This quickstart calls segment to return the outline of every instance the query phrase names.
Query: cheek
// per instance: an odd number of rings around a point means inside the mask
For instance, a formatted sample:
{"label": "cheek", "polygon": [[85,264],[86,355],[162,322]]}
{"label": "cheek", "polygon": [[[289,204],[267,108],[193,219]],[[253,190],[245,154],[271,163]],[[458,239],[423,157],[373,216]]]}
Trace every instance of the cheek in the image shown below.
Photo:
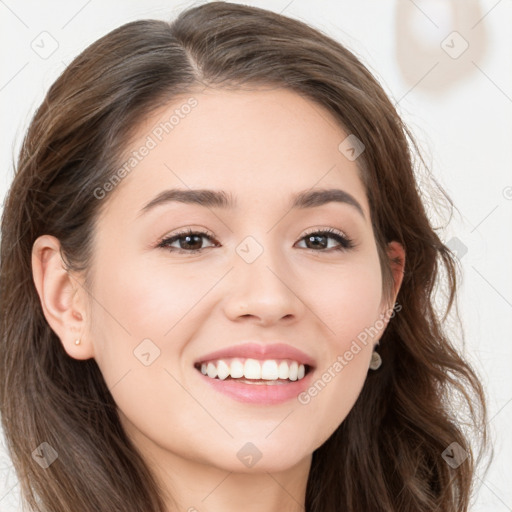
{"label": "cheek", "polygon": [[[200,417],[204,411],[183,390],[173,377],[181,382],[182,378],[176,365],[187,339],[187,333],[182,330],[188,326],[189,316],[193,311],[180,321],[207,290],[208,283],[194,291],[193,287],[186,287],[182,281],[176,281],[177,272],[167,271],[167,277],[152,266],[143,265],[125,256],[121,261],[117,258],[103,259],[104,264],[97,273],[92,311],[96,360],[107,385],[127,425],[134,425],[151,438],[156,437],[163,432],[182,440],[187,436],[187,420],[193,416]],[[179,422],[169,421],[178,410],[190,412]]]}
{"label": "cheek", "polygon": [[[186,324],[182,319],[198,304],[203,296],[213,285],[219,277],[207,274],[199,279],[193,271],[184,267],[167,265],[165,261],[156,261],[139,257],[130,258],[125,257],[122,262],[104,266],[100,272],[96,289],[106,311],[113,314],[105,320],[125,336],[129,332],[133,338],[154,337],[163,343],[170,335],[166,336],[169,332]],[[124,328],[119,331],[120,325]]]}
{"label": "cheek", "polygon": [[[192,265],[185,266],[171,265],[162,259],[158,261],[136,257],[129,258],[126,251],[122,257],[111,249],[104,251],[103,264],[96,274],[92,315],[94,332],[92,338],[94,342],[95,358],[109,387],[129,372],[124,381],[137,382],[136,391],[146,389],[149,397],[154,395],[149,388],[155,388],[157,382],[161,382],[160,389],[165,389],[171,378],[164,368],[177,375],[181,372],[182,356],[189,340],[193,337],[201,318],[202,299],[215,284],[223,273],[209,272],[200,278]],[[144,366],[144,359],[152,361],[150,365]],[[148,403],[143,397],[141,402]]]}
{"label": "cheek", "polygon": [[377,259],[370,259],[335,272],[329,271],[328,285],[323,286],[317,296],[314,308],[318,312],[324,326],[325,339],[322,364],[318,371],[317,377],[305,394],[300,397],[298,401],[315,412],[326,435],[335,430],[348,414],[359,396],[368,374],[368,367],[373,347],[384,328],[380,320],[381,284],[380,266]]}
{"label": "cheek", "polygon": [[[347,266],[336,271],[330,270],[321,281],[325,283],[315,295],[314,310],[325,325],[327,339],[331,340],[330,347],[338,352],[347,350],[353,340],[359,338],[364,340],[364,333],[371,327],[375,325],[380,313],[382,279],[378,263],[372,259],[370,263],[362,261],[356,264]],[[367,342],[371,343],[371,337],[367,335]]]}

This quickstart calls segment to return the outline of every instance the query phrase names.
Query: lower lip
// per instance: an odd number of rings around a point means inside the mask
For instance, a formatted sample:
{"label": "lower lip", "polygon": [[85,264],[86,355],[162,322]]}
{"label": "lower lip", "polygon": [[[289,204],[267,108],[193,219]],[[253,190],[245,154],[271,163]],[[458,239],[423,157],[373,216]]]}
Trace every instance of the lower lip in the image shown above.
{"label": "lower lip", "polygon": [[204,375],[196,369],[200,377],[208,384],[218,391],[240,402],[249,403],[262,404],[266,405],[283,403],[293,399],[297,399],[298,395],[304,391],[309,386],[312,379],[313,369],[300,380],[287,382],[279,384],[249,384],[233,379],[226,380],[214,379]]}

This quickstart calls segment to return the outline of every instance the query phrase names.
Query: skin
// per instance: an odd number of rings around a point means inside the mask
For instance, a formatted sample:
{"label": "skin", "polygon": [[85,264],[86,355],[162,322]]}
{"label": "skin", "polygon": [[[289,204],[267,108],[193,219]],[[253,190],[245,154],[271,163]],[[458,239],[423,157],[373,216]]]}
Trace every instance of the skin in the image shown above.
{"label": "skin", "polygon": [[[346,135],[328,111],[290,91],[254,89],[241,91],[206,90],[193,95],[199,103],[117,186],[99,220],[95,241],[92,289],[85,290],[79,277],[64,271],[57,239],[44,234],[33,246],[33,278],[47,319],[71,358],[95,358],[119,408],[122,424],[157,476],[160,483],[175,498],[181,510],[219,511],[302,510],[313,451],[325,442],[351,410],[367,377],[371,354],[386,325],[306,406],[294,399],[278,405],[243,404],[206,386],[192,363],[203,354],[250,339],[283,341],[297,347],[315,358],[318,379],[367,327],[372,326],[393,304],[385,304],[381,294],[382,278],[365,190],[358,176],[357,161],[350,161],[337,148]],[[170,188],[222,189],[232,193],[240,205],[233,211],[176,203],[163,204],[138,217],[141,208],[164,189]],[[312,188],[340,188],[352,194],[363,207],[365,219],[349,204],[331,203],[307,210],[288,210],[291,194]],[[187,228],[212,232],[214,239],[202,238],[202,253],[182,254],[156,247],[159,240]],[[356,248],[334,252],[339,243],[328,237],[328,249],[306,244],[304,236],[313,229],[335,228],[354,240]],[[158,110],[138,128],[129,150],[140,148],[153,128],[187,100],[185,96]],[[249,235],[263,247],[263,253],[250,265],[235,252],[236,246]],[[160,349],[160,356],[145,367],[132,352],[147,337]],[[262,458],[249,469],[236,454],[249,441],[262,453]],[[403,246],[394,241],[388,245],[388,257],[405,256]],[[401,284],[404,267],[394,266],[394,299]]]}

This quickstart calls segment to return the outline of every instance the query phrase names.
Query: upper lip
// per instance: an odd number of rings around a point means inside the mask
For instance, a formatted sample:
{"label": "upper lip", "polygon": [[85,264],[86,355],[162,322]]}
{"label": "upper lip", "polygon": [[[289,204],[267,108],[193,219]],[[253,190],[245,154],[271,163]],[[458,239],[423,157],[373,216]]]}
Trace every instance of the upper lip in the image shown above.
{"label": "upper lip", "polygon": [[298,363],[307,365],[311,367],[315,367],[315,362],[313,358],[304,352],[290,345],[284,343],[262,344],[255,342],[246,342],[215,351],[207,354],[198,359],[195,364],[211,360],[236,357],[247,358],[251,358],[260,360],[271,359],[289,359],[297,361]]}

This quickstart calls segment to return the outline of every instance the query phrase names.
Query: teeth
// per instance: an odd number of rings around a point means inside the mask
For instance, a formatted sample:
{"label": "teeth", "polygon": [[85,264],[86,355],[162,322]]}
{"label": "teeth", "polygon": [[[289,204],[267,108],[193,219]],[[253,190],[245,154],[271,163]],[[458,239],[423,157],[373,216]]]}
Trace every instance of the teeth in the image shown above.
{"label": "teeth", "polygon": [[289,379],[293,381],[297,380],[298,372],[298,363],[294,361],[294,362],[291,363],[289,370]]}
{"label": "teeth", "polygon": [[220,360],[217,365],[217,368],[218,378],[222,380],[226,379],[230,374],[230,367],[222,360]]}
{"label": "teeth", "polygon": [[287,379],[289,374],[289,368],[287,363],[283,361],[279,365],[278,371],[278,375],[280,379]]}
{"label": "teeth", "polygon": [[231,363],[230,368],[230,374],[232,378],[239,378],[244,377],[244,365],[241,361],[237,360],[233,360]]}
{"label": "teeth", "polygon": [[261,366],[258,360],[251,359],[246,359],[244,366],[244,374],[245,378],[250,379],[261,379]]}
{"label": "teeth", "polygon": [[208,377],[213,378],[215,378],[217,375],[217,369],[215,365],[213,363],[209,362],[207,366],[207,373]]}
{"label": "teeth", "polygon": [[266,380],[271,381],[275,381],[279,379],[295,381],[304,378],[305,374],[305,365],[300,364],[296,361],[286,360],[266,360],[262,361],[250,358],[243,360],[236,358],[226,360],[219,360],[201,364],[200,369],[201,373],[211,378],[217,378],[224,381],[229,375],[233,379]]}
{"label": "teeth", "polygon": [[278,380],[278,369],[277,362],[273,360],[267,360],[262,363],[261,369],[261,378],[265,380]]}

